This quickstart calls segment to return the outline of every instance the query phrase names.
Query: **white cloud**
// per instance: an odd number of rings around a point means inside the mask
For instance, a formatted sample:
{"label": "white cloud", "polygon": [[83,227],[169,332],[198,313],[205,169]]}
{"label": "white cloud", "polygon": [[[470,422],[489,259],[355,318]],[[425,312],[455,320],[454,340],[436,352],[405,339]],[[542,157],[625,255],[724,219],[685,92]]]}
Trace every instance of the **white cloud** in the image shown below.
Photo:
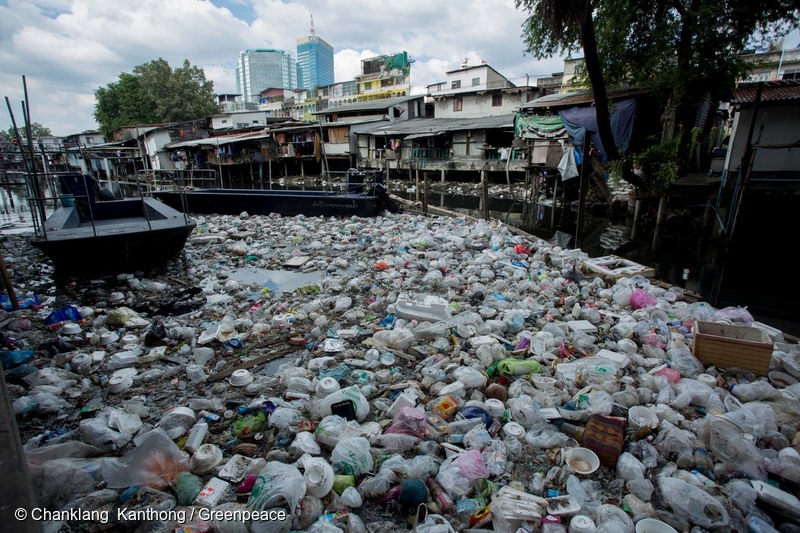
{"label": "white cloud", "polygon": [[[23,99],[21,76],[26,76],[33,120],[51,128],[55,134],[64,135],[96,127],[93,118],[94,90],[117,80],[121,73],[160,57],[176,68],[186,59],[203,69],[218,93],[235,92],[234,68],[239,51],[250,48],[277,48],[295,52],[297,38],[308,35],[312,13],[317,34],[335,47],[335,81],[347,81],[360,72],[360,60],[378,55],[407,51],[414,60],[410,77],[416,94],[429,84],[445,80],[445,72],[459,67],[466,53],[472,64],[484,61],[517,83],[532,74],[546,74],[563,69],[561,59],[539,62],[524,54],[521,36],[525,13],[515,8],[513,0],[477,0],[469,2],[432,2],[428,0],[407,0],[398,5],[370,0],[183,0],[139,0],[131,2],[100,0],[8,0],[7,5],[0,5],[0,87],[13,103]],[[243,4],[250,4],[251,23],[234,17]],[[1,129],[11,123],[7,113]]]}

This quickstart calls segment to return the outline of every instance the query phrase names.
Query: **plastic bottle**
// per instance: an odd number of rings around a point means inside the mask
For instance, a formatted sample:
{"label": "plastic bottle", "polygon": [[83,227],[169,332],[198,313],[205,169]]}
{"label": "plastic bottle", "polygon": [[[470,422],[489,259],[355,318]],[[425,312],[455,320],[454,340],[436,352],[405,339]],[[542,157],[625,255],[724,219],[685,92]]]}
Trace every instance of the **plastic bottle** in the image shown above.
{"label": "plastic bottle", "polygon": [[705,447],[705,444],[700,440],[695,440],[693,453],[695,468],[698,472],[713,480],[714,479],[713,470],[714,464]]}
{"label": "plastic bottle", "polygon": [[426,482],[434,501],[436,502],[444,513],[449,513],[453,508],[455,504],[451,497],[447,493],[444,489],[435,479],[431,477]]}
{"label": "plastic bottle", "polygon": [[205,418],[200,418],[194,425],[191,430],[184,445],[184,450],[189,453],[193,454],[202,443],[208,432],[208,423]]}

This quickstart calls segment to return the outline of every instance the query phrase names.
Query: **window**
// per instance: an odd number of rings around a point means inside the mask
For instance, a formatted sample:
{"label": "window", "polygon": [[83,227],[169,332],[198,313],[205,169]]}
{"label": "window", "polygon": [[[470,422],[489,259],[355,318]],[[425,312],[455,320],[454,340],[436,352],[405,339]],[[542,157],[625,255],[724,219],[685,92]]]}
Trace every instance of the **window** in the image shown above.
{"label": "window", "polygon": [[800,79],[800,70],[796,70],[792,69],[793,70],[788,70],[784,72],[781,78],[781,79],[785,80],[794,79]]}
{"label": "window", "polygon": [[478,77],[472,79],[472,86],[474,87],[479,85],[480,83],[480,78]]}
{"label": "window", "polygon": [[493,94],[492,97],[492,106],[495,107],[502,106],[502,93],[497,93],[499,94]]}
{"label": "window", "polygon": [[462,98],[455,98],[453,102],[453,111],[462,111],[463,102]]}
{"label": "window", "polygon": [[451,82],[451,89],[457,89],[461,88],[461,82],[460,80],[456,80]]}

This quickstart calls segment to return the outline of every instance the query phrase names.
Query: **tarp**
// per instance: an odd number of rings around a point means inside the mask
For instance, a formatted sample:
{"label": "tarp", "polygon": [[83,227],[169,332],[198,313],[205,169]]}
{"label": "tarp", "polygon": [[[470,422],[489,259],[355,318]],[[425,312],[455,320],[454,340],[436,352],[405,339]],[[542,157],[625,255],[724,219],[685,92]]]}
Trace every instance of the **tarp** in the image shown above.
{"label": "tarp", "polygon": [[557,115],[531,115],[527,116],[519,114],[515,118],[515,137],[527,139],[550,139],[562,137],[566,136],[566,131],[563,120]]}
{"label": "tarp", "polygon": [[[582,149],[584,137],[587,130],[593,133],[591,141],[595,147],[600,161],[604,163],[608,160],[597,131],[596,107],[591,107],[574,107],[559,111],[559,115],[562,119],[571,141],[577,148]],[[636,100],[631,98],[613,102],[610,109],[611,119],[611,130],[619,151],[623,153],[627,150],[632,132],[634,116],[636,108]]]}

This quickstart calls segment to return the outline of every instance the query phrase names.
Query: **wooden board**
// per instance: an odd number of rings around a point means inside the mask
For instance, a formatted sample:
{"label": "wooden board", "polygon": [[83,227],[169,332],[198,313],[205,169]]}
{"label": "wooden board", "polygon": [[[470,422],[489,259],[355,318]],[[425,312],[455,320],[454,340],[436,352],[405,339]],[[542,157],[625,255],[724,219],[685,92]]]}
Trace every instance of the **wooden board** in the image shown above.
{"label": "wooden board", "polygon": [[704,365],[713,365],[719,368],[739,368],[750,371],[759,375],[768,375],[773,348],[773,341],[766,332],[758,328],[701,321],[697,321],[694,326],[692,348],[694,354]]}

